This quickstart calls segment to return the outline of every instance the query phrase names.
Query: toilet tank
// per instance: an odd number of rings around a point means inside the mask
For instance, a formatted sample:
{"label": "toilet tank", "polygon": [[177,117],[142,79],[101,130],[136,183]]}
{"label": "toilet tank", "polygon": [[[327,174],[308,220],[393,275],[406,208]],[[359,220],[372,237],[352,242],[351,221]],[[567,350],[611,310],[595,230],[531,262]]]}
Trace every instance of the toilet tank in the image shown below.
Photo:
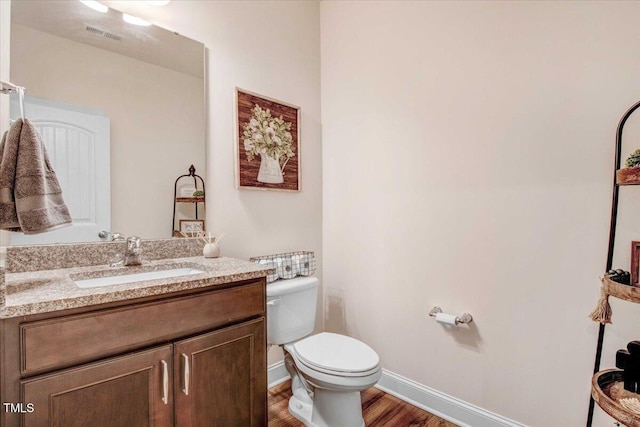
{"label": "toilet tank", "polygon": [[267,285],[267,343],[278,345],[296,341],[312,333],[315,325],[318,286],[319,280],[315,277],[298,277],[293,279],[276,281]]}

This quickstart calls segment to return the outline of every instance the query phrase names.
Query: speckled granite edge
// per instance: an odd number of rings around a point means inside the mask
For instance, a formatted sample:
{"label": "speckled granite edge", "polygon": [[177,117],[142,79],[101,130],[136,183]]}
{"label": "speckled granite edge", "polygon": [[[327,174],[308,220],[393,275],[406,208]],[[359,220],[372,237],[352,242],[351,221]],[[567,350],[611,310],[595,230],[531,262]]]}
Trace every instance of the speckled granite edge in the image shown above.
{"label": "speckled granite edge", "polygon": [[[122,241],[116,242],[101,242],[22,246],[7,246],[6,264],[5,268],[7,273],[14,273],[110,264],[117,258],[123,254],[126,242]],[[154,260],[172,258],[194,257],[202,254],[204,243],[199,238],[169,238],[171,239],[142,240],[143,260]]]}
{"label": "speckled granite edge", "polygon": [[[261,278],[273,272],[273,268],[265,267],[252,262],[230,258],[207,259],[201,256],[188,258],[168,259],[149,261],[139,267],[117,267],[112,269],[103,265],[5,274],[4,286],[6,291],[4,304],[0,308],[0,319],[87,306],[165,294],[184,290],[208,287],[233,282]],[[196,266],[205,272],[188,276],[149,280],[132,283],[91,288],[80,288],[73,282],[73,278],[96,277],[104,276],[105,268],[109,275],[128,274],[179,267]]]}

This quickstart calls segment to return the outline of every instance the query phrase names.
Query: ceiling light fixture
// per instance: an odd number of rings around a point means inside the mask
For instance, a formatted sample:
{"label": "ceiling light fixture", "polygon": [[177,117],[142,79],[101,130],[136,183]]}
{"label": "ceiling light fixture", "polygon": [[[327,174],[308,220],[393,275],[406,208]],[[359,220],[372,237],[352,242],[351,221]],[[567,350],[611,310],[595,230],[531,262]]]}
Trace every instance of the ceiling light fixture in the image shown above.
{"label": "ceiling light fixture", "polygon": [[154,6],[164,6],[168,4],[172,0],[147,0],[147,3]]}
{"label": "ceiling light fixture", "polygon": [[152,25],[151,23],[147,21],[137,17],[124,13],[123,14],[123,20],[128,23],[135,25],[142,26],[148,26]]}
{"label": "ceiling light fixture", "polygon": [[105,5],[102,4],[97,1],[93,0],[80,0],[81,3],[90,8],[94,10],[102,13],[106,13],[107,12],[109,8]]}

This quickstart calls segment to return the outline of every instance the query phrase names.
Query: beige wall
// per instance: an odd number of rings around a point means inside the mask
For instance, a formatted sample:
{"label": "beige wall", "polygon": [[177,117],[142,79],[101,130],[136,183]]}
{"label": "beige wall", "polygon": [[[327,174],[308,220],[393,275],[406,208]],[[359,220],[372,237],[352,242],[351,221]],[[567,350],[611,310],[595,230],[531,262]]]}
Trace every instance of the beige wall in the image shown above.
{"label": "beige wall", "polygon": [[[104,2],[117,8],[135,13],[159,25],[205,43],[208,50],[208,97],[207,196],[207,221],[213,231],[227,233],[221,244],[222,255],[243,258],[258,255],[305,249],[315,251],[319,267],[317,275],[321,277],[322,255],[321,238],[321,196],[320,61],[319,7],[316,1],[293,2],[231,1],[173,1],[167,7],[155,8],[135,2]],[[235,190],[234,159],[234,94],[236,86],[301,107],[301,150],[302,192],[297,192]],[[274,348],[270,355],[270,364],[280,359],[279,350]]]}
{"label": "beige wall", "polygon": [[[126,235],[136,235],[148,238],[171,237],[170,221],[173,213],[173,188],[176,177],[187,173],[191,163],[204,175],[205,160],[204,121],[204,80],[161,67],[19,25],[13,25],[11,43],[12,52],[11,77],[15,83],[27,87],[27,95],[102,110],[111,121],[111,215],[111,229]],[[188,212],[182,204],[182,218],[193,213],[193,206]]]}
{"label": "beige wall", "polygon": [[[599,278],[605,268],[615,127],[621,115],[640,97],[637,72],[640,68],[638,25],[640,3],[636,2],[321,2],[322,111],[323,133],[323,237],[326,330],[349,333],[376,348],[386,369],[473,404],[531,426],[577,426],[585,424],[598,325],[587,319],[598,297]],[[615,350],[637,337],[638,307],[614,301],[614,325],[607,336],[603,367],[613,366]],[[456,315],[468,310],[476,318],[470,329],[448,330],[426,316],[435,304]],[[635,222],[626,222],[637,239],[640,234],[636,211]],[[626,255],[633,235],[619,236]],[[616,265],[628,269],[628,255]],[[634,149],[640,147],[640,133],[635,133]]]}
{"label": "beige wall", "polygon": [[[215,230],[228,232],[222,244],[224,255],[239,257],[305,248],[316,251],[325,276],[325,328],[364,339],[380,353],[385,368],[435,389],[531,426],[565,426],[584,425],[597,328],[587,317],[598,297],[598,279],[605,265],[615,125],[624,111],[640,98],[636,77],[639,68],[637,26],[640,3],[624,2],[322,2],[320,9],[316,2],[219,2],[175,1],[163,8],[144,8],[134,3],[118,5],[208,45],[209,69],[207,174],[211,201],[206,217]],[[238,191],[234,189],[233,154],[233,92],[235,85],[302,106],[302,193]],[[614,351],[637,337],[638,307],[612,300],[615,324],[608,329],[602,367],[612,367]],[[454,313],[470,311],[476,319],[470,331],[443,329],[425,315],[434,304]],[[640,228],[629,213],[622,220],[617,267],[628,268],[628,240],[640,240]],[[629,138],[640,142],[640,124],[630,123]],[[322,152],[320,121],[320,49],[322,56]],[[600,414],[596,426],[610,426]]]}

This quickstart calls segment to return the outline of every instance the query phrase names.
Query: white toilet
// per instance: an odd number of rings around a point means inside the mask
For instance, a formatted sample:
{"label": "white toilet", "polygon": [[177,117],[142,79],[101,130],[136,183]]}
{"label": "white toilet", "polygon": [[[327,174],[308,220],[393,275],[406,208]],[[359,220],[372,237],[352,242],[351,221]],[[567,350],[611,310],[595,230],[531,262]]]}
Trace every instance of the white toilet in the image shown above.
{"label": "white toilet", "polygon": [[372,348],[360,341],[346,336],[330,333],[321,333],[311,336],[315,324],[318,282],[316,277],[299,277],[294,279],[277,281],[267,285],[267,343],[282,346],[285,357],[285,365],[291,377],[292,396],[289,402],[289,412],[308,427],[364,427],[362,414],[360,392],[374,385],[380,378],[382,373],[378,355]]}

